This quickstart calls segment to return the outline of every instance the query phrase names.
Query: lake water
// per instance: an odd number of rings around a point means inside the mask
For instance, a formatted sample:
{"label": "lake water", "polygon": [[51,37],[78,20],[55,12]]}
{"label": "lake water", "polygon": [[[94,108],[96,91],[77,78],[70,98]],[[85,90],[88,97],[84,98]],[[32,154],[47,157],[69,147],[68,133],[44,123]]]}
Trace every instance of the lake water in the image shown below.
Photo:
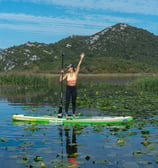
{"label": "lake water", "polygon": [[13,114],[56,114],[58,110],[58,105],[60,94],[60,88],[56,78],[54,78],[51,87],[41,87],[37,88],[27,87],[16,87],[0,88],[0,120],[1,124],[0,135],[0,164],[2,168],[19,168],[30,167],[65,168],[67,167],[94,168],[153,168],[158,167],[158,119],[157,114],[158,110],[157,106],[158,102],[158,96],[149,93],[145,94],[141,92],[138,94],[131,90],[130,91],[124,88],[125,83],[133,80],[133,78],[120,78],[116,77],[110,78],[94,78],[90,77],[87,79],[81,79],[82,83],[79,83],[78,94],[79,98],[78,103],[78,109],[77,113],[84,115],[130,115],[134,117],[134,121],[130,124],[118,125],[90,125],[82,126],[78,125],[74,126],[55,125],[33,124],[17,122],[13,122],[11,118]]}

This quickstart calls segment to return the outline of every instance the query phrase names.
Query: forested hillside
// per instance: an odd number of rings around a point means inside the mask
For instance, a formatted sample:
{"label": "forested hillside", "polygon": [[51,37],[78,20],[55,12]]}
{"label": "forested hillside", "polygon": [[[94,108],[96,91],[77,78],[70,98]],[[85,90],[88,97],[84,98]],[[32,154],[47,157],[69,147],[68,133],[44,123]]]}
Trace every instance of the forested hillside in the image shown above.
{"label": "forested hillside", "polygon": [[6,49],[0,52],[0,71],[20,71],[29,70],[35,72],[47,72],[58,73],[61,66],[61,54],[64,53],[64,65],[67,65],[68,63],[72,63],[76,64],[78,62],[80,53],[85,52],[86,56],[83,62],[81,70],[84,73],[95,73],[118,72],[158,72],[158,37],[155,35],[145,30],[121,23],[107,28],[93,35],[89,36],[83,36],[73,35],[58,42],[50,44],[47,44],[35,42],[28,42],[19,46],[14,46]]}

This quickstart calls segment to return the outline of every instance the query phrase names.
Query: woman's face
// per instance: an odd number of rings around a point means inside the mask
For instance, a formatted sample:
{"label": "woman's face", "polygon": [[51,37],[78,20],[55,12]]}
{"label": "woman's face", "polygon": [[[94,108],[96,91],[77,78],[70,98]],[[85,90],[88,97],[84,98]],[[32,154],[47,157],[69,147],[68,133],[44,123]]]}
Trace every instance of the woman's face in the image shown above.
{"label": "woman's face", "polygon": [[73,68],[71,67],[72,68],[68,68],[68,72],[73,72]]}

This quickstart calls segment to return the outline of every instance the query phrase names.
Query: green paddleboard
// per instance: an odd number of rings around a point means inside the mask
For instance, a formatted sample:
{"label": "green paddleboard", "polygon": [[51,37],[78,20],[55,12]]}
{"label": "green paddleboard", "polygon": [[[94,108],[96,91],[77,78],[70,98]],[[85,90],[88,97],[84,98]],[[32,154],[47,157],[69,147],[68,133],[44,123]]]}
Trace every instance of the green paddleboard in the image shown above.
{"label": "green paddleboard", "polygon": [[29,122],[44,123],[50,123],[59,125],[60,124],[66,124],[64,125],[71,124],[113,124],[118,123],[129,122],[133,120],[133,117],[129,116],[113,116],[115,117],[107,116],[80,116],[74,117],[70,116],[69,119],[64,118],[66,117],[59,118],[56,116],[50,116],[46,115],[44,116],[26,115],[21,114],[17,114],[12,116],[13,121],[25,121]]}

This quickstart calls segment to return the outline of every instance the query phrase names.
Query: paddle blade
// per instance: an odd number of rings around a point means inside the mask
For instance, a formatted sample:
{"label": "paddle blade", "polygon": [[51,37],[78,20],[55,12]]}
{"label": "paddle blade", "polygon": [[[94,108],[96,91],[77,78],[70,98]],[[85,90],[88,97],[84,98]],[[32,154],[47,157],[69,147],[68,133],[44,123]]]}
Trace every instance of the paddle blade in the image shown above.
{"label": "paddle blade", "polygon": [[58,115],[58,117],[62,117],[62,106],[59,106]]}

